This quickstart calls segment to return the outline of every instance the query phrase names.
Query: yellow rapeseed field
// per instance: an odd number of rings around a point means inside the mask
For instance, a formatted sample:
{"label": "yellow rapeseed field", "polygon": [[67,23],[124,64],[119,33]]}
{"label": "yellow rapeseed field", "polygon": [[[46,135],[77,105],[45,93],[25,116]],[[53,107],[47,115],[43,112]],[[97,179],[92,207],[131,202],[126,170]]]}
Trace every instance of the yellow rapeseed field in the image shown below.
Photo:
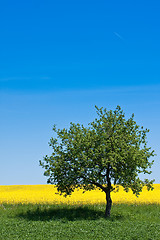
{"label": "yellow rapeseed field", "polygon": [[[0,186],[0,204],[6,203],[10,203],[15,204],[19,203],[26,204],[24,203],[41,204],[57,204],[61,203],[74,204],[84,204],[91,203],[89,204],[101,203],[105,203],[105,193],[98,190],[94,190],[83,193],[81,189],[74,192],[71,196],[66,198],[57,194],[56,186],[52,185],[12,185],[10,186]],[[111,195],[113,203],[133,203],[137,204],[144,203],[148,204],[152,203],[156,203],[160,204],[160,184],[154,184],[154,190],[148,192],[144,187],[142,192],[138,198],[129,191],[128,193],[124,192],[122,187],[120,187],[119,192],[112,192]]]}

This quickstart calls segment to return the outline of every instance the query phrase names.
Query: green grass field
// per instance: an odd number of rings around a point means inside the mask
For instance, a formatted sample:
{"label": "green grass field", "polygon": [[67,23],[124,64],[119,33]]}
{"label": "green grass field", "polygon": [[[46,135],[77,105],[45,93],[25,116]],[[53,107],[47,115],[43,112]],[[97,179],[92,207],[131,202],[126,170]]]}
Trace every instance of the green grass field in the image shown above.
{"label": "green grass field", "polygon": [[58,205],[30,205],[32,204],[24,205],[10,205],[4,204],[0,206],[0,239],[4,240],[13,239],[22,239],[26,240],[29,239],[33,240],[42,239],[46,240],[49,239],[61,240],[66,239],[73,239],[78,240],[83,239],[106,239],[123,240],[127,239],[134,240],[160,240],[160,205],[153,204],[149,205],[134,205],[118,204],[113,205],[110,219],[105,219],[104,217],[105,205],[84,205],[80,206]]}

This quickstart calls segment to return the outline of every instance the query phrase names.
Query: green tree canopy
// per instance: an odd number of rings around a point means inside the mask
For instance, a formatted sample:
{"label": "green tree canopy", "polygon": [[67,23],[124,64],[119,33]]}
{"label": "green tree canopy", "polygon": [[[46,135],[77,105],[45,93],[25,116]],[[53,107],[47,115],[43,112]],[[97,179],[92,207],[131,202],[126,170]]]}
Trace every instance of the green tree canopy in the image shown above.
{"label": "green tree canopy", "polygon": [[153,189],[153,181],[146,179],[142,181],[139,177],[139,173],[150,174],[149,170],[154,162],[148,160],[155,155],[151,148],[147,147],[146,136],[149,130],[142,127],[138,126],[134,120],[134,114],[127,120],[125,120],[125,114],[118,105],[114,111],[96,107],[98,117],[86,127],[79,124],[70,123],[69,129],[57,129],[54,124],[53,131],[57,134],[57,138],[51,138],[49,145],[53,148],[53,152],[51,156],[46,155],[40,164],[45,170],[44,175],[49,177],[47,183],[56,184],[58,190],[60,194],[69,195],[77,188],[83,188],[84,191],[95,189],[97,187],[106,193],[106,210],[105,215],[109,217],[112,203],[110,192],[114,190],[117,185],[122,185],[126,193],[130,188],[137,197],[142,190],[143,186],[147,186],[148,190]]}

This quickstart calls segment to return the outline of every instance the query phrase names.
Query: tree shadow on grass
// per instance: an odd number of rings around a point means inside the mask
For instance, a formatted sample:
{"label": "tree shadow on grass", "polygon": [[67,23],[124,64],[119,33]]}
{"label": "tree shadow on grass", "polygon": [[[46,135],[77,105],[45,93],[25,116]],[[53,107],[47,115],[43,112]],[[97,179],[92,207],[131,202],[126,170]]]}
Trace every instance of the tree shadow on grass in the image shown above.
{"label": "tree shadow on grass", "polygon": [[110,221],[122,220],[124,218],[123,216],[119,214],[115,214],[113,215],[109,218],[105,218],[104,214],[104,210],[96,209],[92,209],[86,206],[69,207],[67,206],[62,207],[60,206],[53,206],[55,207],[45,208],[38,207],[35,209],[29,209],[28,211],[24,212],[23,211],[17,215],[18,217],[23,218],[29,221],[42,221],[59,220],[65,223],[65,222],[69,221],[86,220],[96,220],[102,218],[103,218]]}

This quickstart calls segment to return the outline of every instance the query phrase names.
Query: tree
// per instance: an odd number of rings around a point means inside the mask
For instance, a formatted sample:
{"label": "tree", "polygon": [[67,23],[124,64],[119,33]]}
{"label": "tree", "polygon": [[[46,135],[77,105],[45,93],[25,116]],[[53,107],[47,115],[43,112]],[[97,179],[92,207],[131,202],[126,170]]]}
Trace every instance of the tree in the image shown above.
{"label": "tree", "polygon": [[154,161],[149,161],[149,158],[155,155],[151,148],[147,147],[146,136],[149,130],[142,127],[138,126],[134,120],[134,114],[127,120],[125,120],[125,114],[119,105],[114,111],[96,107],[95,105],[98,116],[93,122],[89,123],[88,127],[78,124],[70,123],[70,128],[59,130],[54,124],[53,131],[57,134],[57,138],[51,138],[49,145],[53,148],[53,152],[50,157],[46,155],[40,163],[40,164],[45,170],[44,175],[49,177],[46,183],[56,184],[58,192],[66,196],[71,194],[76,188],[81,188],[85,191],[94,189],[97,187],[106,193],[106,208],[105,215],[107,218],[110,214],[112,203],[111,196],[111,192],[121,185],[127,193],[130,188],[137,197],[142,190],[143,186],[147,186],[148,191],[153,189],[153,184],[154,180],[149,181],[148,179],[140,180],[139,175],[140,173],[149,174],[152,172],[148,170],[150,168]]}

